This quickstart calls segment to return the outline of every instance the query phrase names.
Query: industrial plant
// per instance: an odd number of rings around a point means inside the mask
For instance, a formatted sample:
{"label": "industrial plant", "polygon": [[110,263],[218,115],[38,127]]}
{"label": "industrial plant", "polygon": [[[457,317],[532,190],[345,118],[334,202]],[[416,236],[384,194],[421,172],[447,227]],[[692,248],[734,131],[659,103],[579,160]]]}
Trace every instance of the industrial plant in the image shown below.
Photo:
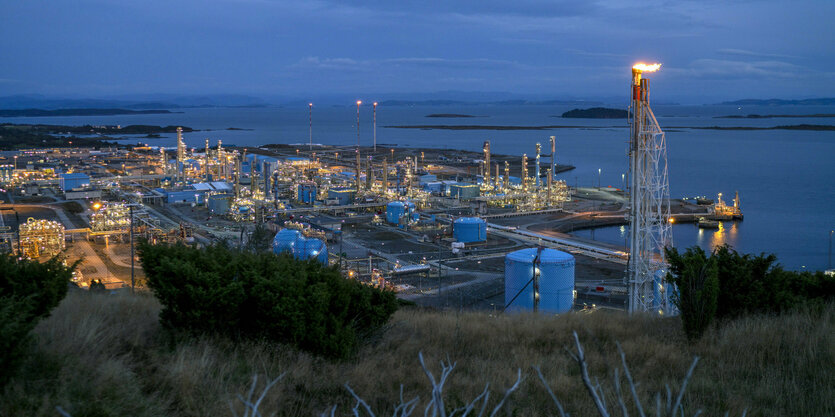
{"label": "industrial plant", "polygon": [[[557,175],[575,167],[559,163],[557,136],[550,136],[515,155],[494,154],[490,140],[484,140],[480,152],[406,148],[377,143],[377,102],[373,103],[373,135],[365,146],[359,130],[361,101],[357,101],[356,144],[337,146],[314,144],[313,102],[308,104],[309,134],[306,144],[256,147],[224,146],[222,140],[201,139],[202,146],[188,148],[183,134],[198,134],[177,127],[174,145],[26,150],[4,153],[0,176],[7,198],[3,206],[2,247],[28,258],[44,258],[61,253],[83,261],[78,280],[82,287],[95,278],[111,288],[135,287],[142,277],[134,249],[136,239],[203,246],[218,242],[245,246],[260,238],[256,230],[268,230],[274,253],[338,267],[346,278],[398,292],[399,297],[434,307],[504,311],[538,311],[552,313],[603,308],[676,314],[668,296],[675,289],[665,282],[666,266],[662,249],[671,243],[670,224],[689,221],[699,228],[743,218],[738,193],[729,206],[718,195],[718,201],[670,200],[664,135],[649,105],[649,74],[659,66],[636,65],[632,70],[628,189],[570,186]],[[613,225],[629,226],[629,245],[612,245],[571,235],[576,230]]]}

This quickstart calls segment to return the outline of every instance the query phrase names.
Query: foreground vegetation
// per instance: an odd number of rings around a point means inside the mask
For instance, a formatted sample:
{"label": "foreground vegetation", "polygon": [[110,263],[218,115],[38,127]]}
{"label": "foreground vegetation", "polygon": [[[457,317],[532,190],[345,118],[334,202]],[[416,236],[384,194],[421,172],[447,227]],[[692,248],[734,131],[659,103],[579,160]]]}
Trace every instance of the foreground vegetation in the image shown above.
{"label": "foreground vegetation", "polygon": [[61,406],[74,416],[231,416],[230,404],[241,414],[243,408],[236,395],[247,395],[254,374],[260,374],[259,382],[287,373],[268,393],[260,409],[265,415],[312,416],[338,404],[337,415],[346,415],[355,402],[344,386],[346,382],[381,415],[388,415],[399,398],[401,383],[406,399],[420,395],[419,411],[429,400],[429,383],[417,359],[421,350],[430,371],[440,373],[439,360],[458,361],[443,393],[450,410],[476,397],[490,381],[490,408],[498,402],[502,392],[516,381],[518,367],[525,378],[506,406],[516,416],[557,415],[556,408],[531,367],[538,364],[552,389],[572,416],[598,415],[579,377],[579,368],[563,348],[574,346],[572,331],[577,331],[585,349],[592,376],[599,378],[610,400],[615,397],[610,385],[613,367],[621,363],[615,342],[620,342],[642,398],[648,400],[668,383],[674,392],[695,356],[701,357],[683,400],[688,416],[701,407],[707,415],[740,415],[746,407],[750,416],[835,415],[835,373],[830,372],[835,359],[835,306],[829,304],[818,312],[798,311],[775,316],[747,316],[711,328],[698,342],[687,342],[678,318],[628,317],[620,313],[569,314],[562,316],[507,315],[492,317],[480,313],[446,314],[410,308],[396,312],[386,332],[367,342],[353,361],[330,361],[284,345],[258,341],[234,342],[223,336],[197,336],[173,341],[159,323],[160,304],[149,294],[119,296],[72,291],[58,308],[34,330],[36,344],[18,372],[0,392],[0,416],[57,416],[55,406]]}
{"label": "foreground vegetation", "polygon": [[356,353],[361,340],[384,325],[397,308],[397,301],[393,292],[380,290],[343,277],[336,267],[327,267],[316,261],[299,261],[286,254],[278,256],[270,251],[239,249],[220,244],[202,248],[179,245],[156,245],[140,243],[139,251],[147,283],[163,306],[160,316],[162,325],[176,334],[219,334],[235,340],[258,339],[289,344],[306,351],[334,358],[347,358]]}

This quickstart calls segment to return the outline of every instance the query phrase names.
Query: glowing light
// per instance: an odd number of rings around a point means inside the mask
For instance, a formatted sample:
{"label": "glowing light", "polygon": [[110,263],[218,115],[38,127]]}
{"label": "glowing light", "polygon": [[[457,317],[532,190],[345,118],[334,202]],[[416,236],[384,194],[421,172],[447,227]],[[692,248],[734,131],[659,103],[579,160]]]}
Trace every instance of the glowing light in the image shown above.
{"label": "glowing light", "polygon": [[362,101],[360,100],[359,99],[356,103],[358,106],[362,104]]}
{"label": "glowing light", "polygon": [[378,104],[379,103],[375,102],[374,101],[373,106],[377,106]]}
{"label": "glowing light", "polygon": [[309,106],[312,107],[313,105],[312,101],[310,104],[309,102]]}
{"label": "glowing light", "polygon": [[98,203],[94,203],[93,206],[94,209],[97,210],[101,208],[101,204],[97,202]]}
{"label": "glowing light", "polygon": [[660,63],[648,64],[640,63],[636,63],[632,68],[639,71],[644,72],[654,72],[660,69],[661,65]]}
{"label": "glowing light", "polygon": [[671,217],[669,219],[669,223],[673,224],[674,222],[675,224],[675,219]]}

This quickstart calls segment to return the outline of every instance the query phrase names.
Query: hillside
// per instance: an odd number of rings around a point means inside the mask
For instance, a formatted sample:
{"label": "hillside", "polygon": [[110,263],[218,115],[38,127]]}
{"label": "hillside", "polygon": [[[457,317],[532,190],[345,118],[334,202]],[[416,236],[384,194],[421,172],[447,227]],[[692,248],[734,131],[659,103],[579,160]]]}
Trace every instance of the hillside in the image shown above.
{"label": "hillside", "polygon": [[578,369],[563,348],[571,343],[571,331],[577,331],[587,353],[591,375],[598,377],[611,401],[615,398],[611,386],[612,367],[620,363],[615,342],[620,342],[642,397],[648,399],[668,383],[675,392],[695,354],[701,357],[683,401],[689,416],[700,406],[706,414],[739,416],[746,407],[750,416],[835,415],[835,373],[830,372],[835,356],[835,306],[829,306],[820,316],[804,313],[741,319],[709,332],[699,343],[689,344],[684,338],[679,320],[601,312],[553,317],[526,315],[501,315],[493,317],[480,313],[441,313],[410,308],[397,312],[384,334],[374,336],[355,361],[335,362],[313,357],[284,346],[255,343],[235,344],[220,338],[169,338],[156,321],[160,306],[148,295],[113,296],[74,292],[37,328],[34,353],[0,394],[0,416],[55,416],[58,405],[76,417],[88,415],[153,416],[231,416],[230,404],[242,413],[236,394],[246,395],[254,374],[273,377],[286,373],[265,398],[261,412],[297,416],[319,415],[334,403],[340,407],[336,415],[347,415],[354,403],[344,386],[346,382],[381,415],[390,415],[402,383],[405,398],[420,396],[420,411],[429,397],[429,383],[418,362],[418,353],[422,351],[430,370],[438,376],[440,359],[458,361],[444,391],[450,409],[477,396],[490,381],[490,408],[514,381],[518,367],[526,378],[517,392],[511,395],[506,408],[517,416],[557,415],[556,410],[530,366],[537,364],[571,416],[597,415],[578,375]]}

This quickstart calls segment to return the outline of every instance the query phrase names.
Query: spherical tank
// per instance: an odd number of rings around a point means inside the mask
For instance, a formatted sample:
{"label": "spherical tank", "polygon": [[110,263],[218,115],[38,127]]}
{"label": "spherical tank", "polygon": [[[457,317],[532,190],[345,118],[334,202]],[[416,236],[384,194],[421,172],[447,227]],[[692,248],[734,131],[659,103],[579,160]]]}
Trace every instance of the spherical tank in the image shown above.
{"label": "spherical tank", "polygon": [[[570,311],[574,303],[574,281],[575,261],[573,256],[567,253],[551,249],[529,248],[506,254],[505,265],[505,303],[508,311],[532,311],[534,304],[534,284],[532,280],[538,269],[539,295],[538,311],[556,313],[562,313]],[[540,257],[537,262],[537,253]]]}
{"label": "spherical tank", "polygon": [[279,254],[283,252],[288,252],[294,256],[298,240],[301,238],[301,234],[298,230],[288,229],[283,229],[277,233],[273,241],[273,249],[274,253]]}
{"label": "spherical tank", "polygon": [[456,241],[465,243],[486,241],[486,221],[483,219],[475,217],[463,217],[456,219],[453,223],[453,235]]}

